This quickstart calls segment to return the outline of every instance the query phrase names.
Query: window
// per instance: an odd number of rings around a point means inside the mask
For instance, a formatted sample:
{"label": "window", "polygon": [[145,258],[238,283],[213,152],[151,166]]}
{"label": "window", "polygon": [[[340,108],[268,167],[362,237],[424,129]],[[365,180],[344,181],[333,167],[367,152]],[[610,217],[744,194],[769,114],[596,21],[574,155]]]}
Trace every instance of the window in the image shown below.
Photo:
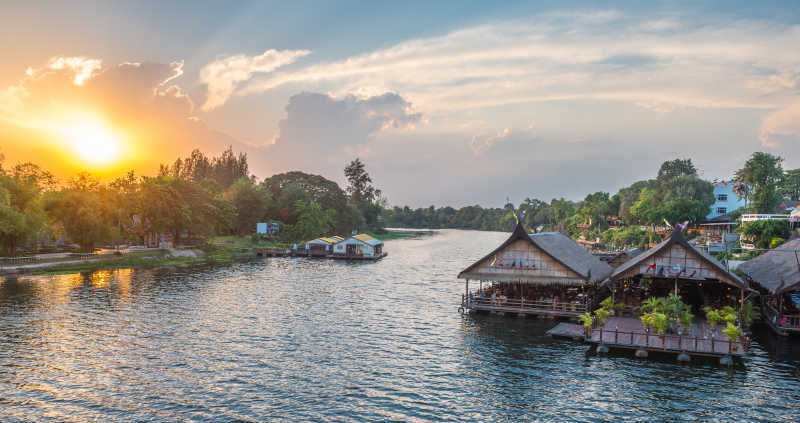
{"label": "window", "polygon": [[728,197],[728,195],[726,194],[721,194],[717,195],[717,200],[720,201],[727,201]]}
{"label": "window", "polygon": [[725,207],[718,207],[717,209],[717,213],[721,215],[722,215],[727,213],[727,208]]}

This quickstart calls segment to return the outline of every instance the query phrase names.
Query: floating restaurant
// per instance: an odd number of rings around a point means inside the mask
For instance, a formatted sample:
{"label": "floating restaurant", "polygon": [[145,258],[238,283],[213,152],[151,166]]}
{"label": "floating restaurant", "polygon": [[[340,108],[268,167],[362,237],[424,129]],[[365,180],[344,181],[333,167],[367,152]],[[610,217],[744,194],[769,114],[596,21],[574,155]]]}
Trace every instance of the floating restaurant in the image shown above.
{"label": "floating restaurant", "polygon": [[[586,341],[604,346],[637,350],[637,356],[646,356],[648,351],[679,353],[680,360],[689,360],[689,355],[700,355],[717,357],[745,355],[750,343],[738,328],[728,328],[717,332],[717,320],[709,321],[699,316],[707,315],[710,309],[715,315],[721,315],[717,310],[739,310],[746,294],[751,291],[743,280],[731,273],[719,262],[704,252],[693,247],[684,238],[680,230],[676,228],[668,239],[627,262],[615,270],[606,283],[612,294],[610,302],[615,310],[614,315],[605,319],[596,319],[586,331]],[[667,317],[661,325],[644,318],[648,311]],[[653,312],[660,307],[668,310],[658,313]],[[738,319],[738,315],[727,320],[732,324],[731,320]],[[678,309],[673,312],[669,308]]]}
{"label": "floating restaurant", "polygon": [[300,248],[296,245],[289,249],[267,249],[259,248],[253,249],[253,255],[257,257],[306,257],[351,260],[378,260],[388,255],[383,249],[383,242],[367,234],[358,234],[346,239],[340,236],[322,237],[306,242],[304,247]]}
{"label": "floating restaurant", "polygon": [[500,246],[461,272],[457,278],[465,280],[465,293],[462,297],[462,309],[466,311],[480,311],[575,318],[596,306],[598,284],[607,278],[612,269],[562,233],[527,233],[519,222],[512,235]]}
{"label": "floating restaurant", "polygon": [[772,330],[781,335],[800,334],[800,239],[794,239],[760,256],[741,264],[738,269],[746,274],[760,293],[762,319]]}

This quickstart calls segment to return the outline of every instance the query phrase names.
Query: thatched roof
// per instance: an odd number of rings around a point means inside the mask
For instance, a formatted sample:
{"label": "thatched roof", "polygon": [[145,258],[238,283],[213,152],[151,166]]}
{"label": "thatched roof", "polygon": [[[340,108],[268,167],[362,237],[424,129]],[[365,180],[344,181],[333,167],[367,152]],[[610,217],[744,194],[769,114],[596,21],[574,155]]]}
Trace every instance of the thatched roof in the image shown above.
{"label": "thatched roof", "polygon": [[484,262],[517,240],[524,240],[532,244],[561,264],[577,274],[586,281],[593,282],[604,280],[611,272],[612,268],[595,257],[564,234],[558,232],[538,233],[528,234],[520,222],[518,223],[512,235],[500,246],[461,272],[458,277],[464,279],[470,278],[470,272]]}
{"label": "thatched roof", "polygon": [[738,269],[746,274],[757,284],[774,294],[800,289],[800,250],[800,239],[796,239],[787,242],[773,250],[739,265]]}
{"label": "thatched roof", "polygon": [[667,251],[674,245],[680,245],[690,254],[694,254],[700,261],[709,264],[721,282],[727,283],[742,288],[746,288],[745,282],[735,275],[729,272],[721,263],[705,252],[695,248],[684,239],[680,230],[675,229],[672,233],[669,238],[650,249],[626,262],[614,270],[609,280],[613,281],[643,274],[635,270],[644,263],[648,263],[654,259],[659,253]]}

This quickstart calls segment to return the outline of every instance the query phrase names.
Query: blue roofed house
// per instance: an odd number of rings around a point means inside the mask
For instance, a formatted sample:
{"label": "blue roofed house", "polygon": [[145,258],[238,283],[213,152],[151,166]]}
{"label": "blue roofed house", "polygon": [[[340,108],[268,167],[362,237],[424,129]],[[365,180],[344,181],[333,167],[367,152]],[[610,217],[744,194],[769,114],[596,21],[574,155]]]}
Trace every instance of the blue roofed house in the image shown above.
{"label": "blue roofed house", "polygon": [[721,181],[715,179],[713,183],[714,187],[714,192],[715,202],[712,204],[710,212],[706,218],[710,220],[726,214],[746,205],[744,199],[740,199],[733,189],[734,185],[734,181]]}

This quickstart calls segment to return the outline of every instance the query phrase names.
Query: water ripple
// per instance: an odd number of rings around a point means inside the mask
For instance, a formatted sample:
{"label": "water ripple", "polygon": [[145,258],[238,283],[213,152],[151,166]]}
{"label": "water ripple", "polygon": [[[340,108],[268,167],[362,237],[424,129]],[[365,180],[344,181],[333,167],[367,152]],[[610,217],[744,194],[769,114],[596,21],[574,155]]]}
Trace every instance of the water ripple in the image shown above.
{"label": "water ripple", "polygon": [[501,242],[506,234],[444,231],[433,237],[387,242],[388,258],[373,264],[294,259],[274,259],[228,266],[179,270],[120,271],[0,280],[0,421],[173,421],[186,422],[329,421],[687,421],[800,421],[800,344],[756,330],[752,356],[740,367],[730,370],[705,361],[682,367],[669,360],[635,360],[624,354],[596,357],[586,345],[545,337],[553,321],[460,315],[456,311],[463,285],[453,276]]}

